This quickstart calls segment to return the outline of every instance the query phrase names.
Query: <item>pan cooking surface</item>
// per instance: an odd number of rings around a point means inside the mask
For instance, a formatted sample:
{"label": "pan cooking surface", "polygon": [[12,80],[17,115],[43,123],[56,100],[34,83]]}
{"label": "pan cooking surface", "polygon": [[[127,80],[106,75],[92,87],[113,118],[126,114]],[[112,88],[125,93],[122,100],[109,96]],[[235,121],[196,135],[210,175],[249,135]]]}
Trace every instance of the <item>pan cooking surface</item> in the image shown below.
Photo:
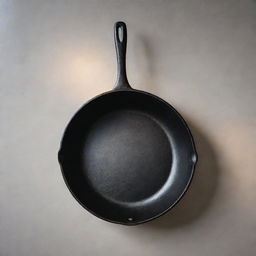
{"label": "pan cooking surface", "polygon": [[170,173],[172,163],[170,142],[161,124],[142,111],[128,110],[119,110],[104,115],[92,125],[90,130],[87,133],[83,148],[83,172],[85,179],[88,179],[93,189],[103,196],[112,200],[124,202],[134,202],[145,199],[156,193],[165,183]]}

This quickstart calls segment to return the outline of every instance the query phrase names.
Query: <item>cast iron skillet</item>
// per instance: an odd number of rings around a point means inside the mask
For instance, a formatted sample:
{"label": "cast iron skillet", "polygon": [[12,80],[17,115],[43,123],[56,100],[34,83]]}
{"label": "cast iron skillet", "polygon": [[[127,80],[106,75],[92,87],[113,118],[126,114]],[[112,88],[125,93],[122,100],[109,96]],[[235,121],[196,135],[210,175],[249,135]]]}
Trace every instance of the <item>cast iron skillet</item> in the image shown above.
{"label": "cast iron skillet", "polygon": [[100,218],[110,222],[128,225],[140,224],[156,218],[168,211],[178,202],[188,188],[194,172],[197,156],[192,136],[187,125],[179,113],[171,106],[160,98],[146,92],[132,89],[127,80],[125,62],[127,38],[126,24],[122,22],[117,22],[114,27],[114,33],[118,67],[117,82],[115,88],[92,99],[75,114],[64,132],[58,157],[64,179],[70,191],[80,204],[90,212]]}

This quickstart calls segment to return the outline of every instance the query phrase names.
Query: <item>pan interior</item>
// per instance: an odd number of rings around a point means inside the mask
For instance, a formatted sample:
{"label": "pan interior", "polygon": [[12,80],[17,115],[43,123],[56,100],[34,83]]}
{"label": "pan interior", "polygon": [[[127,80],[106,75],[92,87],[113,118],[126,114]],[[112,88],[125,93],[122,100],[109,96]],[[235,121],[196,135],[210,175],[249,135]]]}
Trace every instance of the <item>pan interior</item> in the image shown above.
{"label": "pan interior", "polygon": [[59,160],[66,183],[74,197],[88,210],[99,217],[113,222],[131,225],[142,223],[162,214],[174,206],[187,189],[192,177],[196,160],[196,153],[189,130],[185,123],[175,109],[158,98],[147,93],[133,90],[117,90],[96,97],[81,108],[74,116],[66,128],[59,153]]}
{"label": "pan interior", "polygon": [[148,198],[156,193],[164,185],[170,174],[172,162],[170,142],[161,123],[153,118],[145,112],[130,108],[111,111],[106,113],[93,123],[88,131],[82,147],[82,168],[84,177],[92,188],[96,192],[109,200],[120,202],[136,202]]}

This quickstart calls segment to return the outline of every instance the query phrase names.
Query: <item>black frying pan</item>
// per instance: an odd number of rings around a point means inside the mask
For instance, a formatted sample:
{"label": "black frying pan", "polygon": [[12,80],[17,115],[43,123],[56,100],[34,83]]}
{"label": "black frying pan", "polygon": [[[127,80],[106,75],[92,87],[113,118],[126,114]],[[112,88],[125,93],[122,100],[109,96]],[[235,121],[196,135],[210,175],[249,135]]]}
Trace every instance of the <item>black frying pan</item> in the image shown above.
{"label": "black frying pan", "polygon": [[197,156],[192,136],[187,125],[179,113],[171,106],[160,98],[146,92],[132,89],[127,81],[125,63],[127,36],[126,25],[122,22],[117,22],[114,27],[115,44],[117,54],[118,72],[116,86],[112,91],[104,93],[92,99],[77,112],[68,125],[65,131],[58,156],[64,179],[70,191],[80,204],[90,212],[98,217],[111,222],[129,225],[141,224],[158,217],[172,208],[180,199],[188,188],[194,172]]}

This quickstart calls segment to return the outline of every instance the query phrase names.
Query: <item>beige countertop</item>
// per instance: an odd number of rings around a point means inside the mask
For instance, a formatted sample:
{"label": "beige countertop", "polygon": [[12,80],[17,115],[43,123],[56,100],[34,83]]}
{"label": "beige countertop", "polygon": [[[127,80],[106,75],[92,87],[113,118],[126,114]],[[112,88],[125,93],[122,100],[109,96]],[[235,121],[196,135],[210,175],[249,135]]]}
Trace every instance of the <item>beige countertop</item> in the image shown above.
{"label": "beige countertop", "polygon": [[[227,0],[207,1],[192,0],[176,1],[117,1],[57,0],[53,1],[3,0],[0,4],[0,111],[1,118],[0,133],[1,137],[0,148],[0,256],[75,255],[150,256],[206,256],[254,256],[256,252],[256,128],[256,2]],[[166,215],[153,222],[134,227],[115,225],[98,219],[85,211],[74,199],[64,184],[57,160],[57,153],[64,128],[75,111],[91,97],[113,88],[116,74],[116,60],[113,39],[113,23],[119,20],[126,21],[128,28],[128,77],[132,87],[156,94],[172,104],[188,121],[195,139],[199,156],[199,161],[191,188],[179,205]]]}

